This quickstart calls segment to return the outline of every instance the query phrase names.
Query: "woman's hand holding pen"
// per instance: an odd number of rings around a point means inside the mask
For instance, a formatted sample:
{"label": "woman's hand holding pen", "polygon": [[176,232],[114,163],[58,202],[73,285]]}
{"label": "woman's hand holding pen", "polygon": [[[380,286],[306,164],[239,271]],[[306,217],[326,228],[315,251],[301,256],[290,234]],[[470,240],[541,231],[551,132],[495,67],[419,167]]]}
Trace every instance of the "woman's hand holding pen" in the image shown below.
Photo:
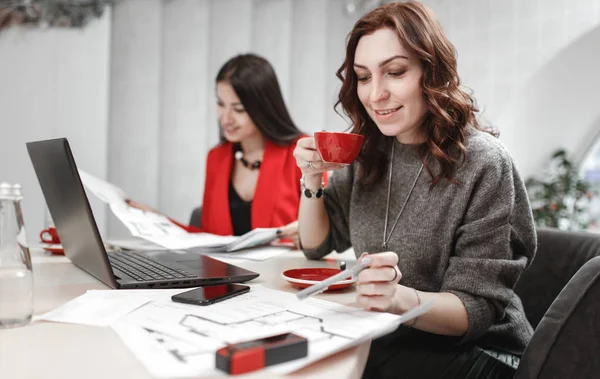
{"label": "woman's hand holding pen", "polygon": [[398,260],[397,254],[393,252],[385,252],[371,255],[364,253],[358,260],[364,262],[368,259],[370,260],[369,267],[360,272],[357,279],[357,304],[363,308],[370,310],[396,313],[400,300],[397,292],[400,287],[398,283],[402,276],[400,271],[397,266]]}
{"label": "woman's hand holding pen", "polygon": [[315,185],[319,187],[321,175],[325,172],[332,170],[337,170],[343,168],[344,165],[323,162],[316,149],[314,137],[307,137],[298,140],[294,153],[297,163],[297,165],[300,169],[305,177],[305,180],[312,181],[319,180]]}

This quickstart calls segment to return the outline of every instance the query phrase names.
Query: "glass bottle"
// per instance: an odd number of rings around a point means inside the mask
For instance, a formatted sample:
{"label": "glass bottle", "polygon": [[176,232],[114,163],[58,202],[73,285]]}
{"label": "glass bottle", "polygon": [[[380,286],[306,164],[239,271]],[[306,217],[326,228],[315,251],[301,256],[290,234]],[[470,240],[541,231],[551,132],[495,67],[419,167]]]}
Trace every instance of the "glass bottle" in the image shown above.
{"label": "glass bottle", "polygon": [[14,327],[28,324],[31,320],[33,312],[33,278],[31,258],[27,242],[21,207],[21,186],[2,183],[0,187],[0,328]]}

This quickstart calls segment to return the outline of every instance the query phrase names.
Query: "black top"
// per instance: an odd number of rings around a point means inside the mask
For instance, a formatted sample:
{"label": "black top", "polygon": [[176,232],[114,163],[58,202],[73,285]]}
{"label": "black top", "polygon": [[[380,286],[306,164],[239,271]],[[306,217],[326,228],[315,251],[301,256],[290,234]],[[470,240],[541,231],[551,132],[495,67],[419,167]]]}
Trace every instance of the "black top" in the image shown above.
{"label": "black top", "polygon": [[251,207],[252,201],[247,202],[240,198],[240,197],[234,188],[233,184],[230,180],[229,185],[229,197],[230,211],[234,235],[239,236],[251,231]]}

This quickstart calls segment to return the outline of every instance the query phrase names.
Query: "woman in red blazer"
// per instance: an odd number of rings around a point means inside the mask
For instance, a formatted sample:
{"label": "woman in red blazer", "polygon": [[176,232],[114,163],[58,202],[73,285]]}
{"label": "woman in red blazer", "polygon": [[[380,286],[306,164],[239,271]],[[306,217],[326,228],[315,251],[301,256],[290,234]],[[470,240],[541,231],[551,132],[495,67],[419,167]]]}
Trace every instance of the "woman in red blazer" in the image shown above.
{"label": "woman in red blazer", "polygon": [[302,175],[296,164],[293,152],[296,142],[302,133],[294,124],[285,105],[276,74],[268,61],[251,53],[234,57],[224,64],[219,71],[216,78],[217,116],[221,130],[221,143],[208,153],[201,225],[205,232],[222,235],[241,235],[259,227],[282,227],[282,237],[297,241],[297,219],[300,195],[299,182]]}
{"label": "woman in red blazer", "polygon": [[[296,163],[293,153],[297,141],[303,134],[294,124],[286,107],[275,72],[268,61],[253,54],[237,55],[224,64],[218,73],[216,79],[217,114],[221,132],[221,143],[209,152],[206,165],[206,176],[202,209],[201,229],[178,224],[190,232],[202,231],[220,235],[241,235],[258,227],[281,227],[281,238],[291,239],[297,246],[297,221],[300,198],[300,179],[302,174]],[[134,206],[146,209],[143,205],[129,202]]]}
{"label": "woman in red blazer", "polygon": [[[262,227],[282,227],[283,237],[295,238],[297,231],[297,220],[300,195],[299,182],[302,174],[298,168],[293,153],[297,138],[286,145],[279,145],[265,138],[261,152],[256,152],[251,161],[245,164],[234,156],[236,150],[234,143],[228,142],[223,143],[211,150],[208,155],[207,161],[201,224],[205,232],[222,235],[240,235],[252,229]],[[249,168],[256,162],[260,162],[260,169]]]}

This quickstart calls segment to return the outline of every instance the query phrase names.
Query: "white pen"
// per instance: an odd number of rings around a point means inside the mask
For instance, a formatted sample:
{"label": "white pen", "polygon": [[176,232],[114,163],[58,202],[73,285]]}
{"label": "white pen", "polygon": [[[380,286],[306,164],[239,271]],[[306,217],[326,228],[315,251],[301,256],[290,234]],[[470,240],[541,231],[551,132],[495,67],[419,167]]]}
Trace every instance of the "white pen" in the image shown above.
{"label": "white pen", "polygon": [[358,264],[351,268],[345,270],[339,273],[317,283],[300,291],[296,295],[299,300],[304,300],[311,296],[319,293],[324,291],[331,285],[339,281],[344,280],[349,277],[354,277],[358,275],[360,271],[368,267],[371,263],[371,258],[364,258]]}

